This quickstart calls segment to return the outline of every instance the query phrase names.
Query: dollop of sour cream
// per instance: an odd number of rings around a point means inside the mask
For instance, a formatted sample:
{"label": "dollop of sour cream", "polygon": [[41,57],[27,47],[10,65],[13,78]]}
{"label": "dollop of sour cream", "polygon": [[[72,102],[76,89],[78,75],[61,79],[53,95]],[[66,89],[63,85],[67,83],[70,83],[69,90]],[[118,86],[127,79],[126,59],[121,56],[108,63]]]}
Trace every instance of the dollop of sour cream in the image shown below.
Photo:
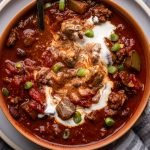
{"label": "dollop of sour cream", "polygon": [[99,102],[96,104],[92,104],[90,108],[85,108],[78,106],[77,105],[76,111],[80,112],[82,119],[82,121],[78,124],[76,124],[73,120],[73,118],[71,118],[67,120],[62,120],[58,115],[56,111],[56,107],[60,100],[61,99],[55,99],[51,94],[51,92],[52,88],[50,87],[45,86],[46,100],[46,108],[44,112],[47,115],[53,115],[55,119],[55,121],[63,125],[68,127],[72,127],[77,126],[84,123],[84,118],[86,114],[90,113],[95,110],[99,110],[105,107],[106,105],[107,107],[107,103],[109,95],[111,92],[111,90],[113,87],[114,86],[112,81],[108,80],[110,79],[106,77],[103,82],[104,86],[99,90],[100,96]]}
{"label": "dollop of sour cream", "polygon": [[[80,40],[79,43],[81,45],[85,45],[91,43],[97,43],[101,45],[101,50],[99,54],[100,56],[101,61],[106,64],[109,65],[107,64],[112,64],[112,60],[111,53],[108,48],[105,42],[105,38],[110,38],[111,33],[114,33],[114,30],[117,28],[109,21],[107,21],[107,22],[99,24],[94,25],[92,31],[93,29],[94,35],[94,37],[90,38],[89,38],[85,36],[84,36],[83,40]],[[95,24],[94,23],[92,18],[94,17],[90,17],[87,21],[87,23],[91,24]]]}
{"label": "dollop of sour cream", "polygon": [[[47,115],[53,115],[55,119],[55,121],[63,125],[68,127],[72,127],[77,126],[84,123],[84,118],[86,114],[90,113],[95,110],[99,110],[107,106],[108,98],[114,85],[112,81],[106,75],[103,80],[103,85],[105,86],[99,90],[100,96],[99,102],[96,104],[92,104],[90,108],[84,108],[79,106],[75,109],[81,113],[82,121],[78,124],[75,123],[72,118],[68,120],[62,120],[58,115],[56,111],[56,107],[58,103],[59,103],[61,99],[54,97],[51,95],[52,91],[52,88],[47,86],[45,86],[46,103],[46,107],[44,112],[46,116]],[[108,48],[105,42],[105,38],[109,38],[111,34],[112,33],[113,33],[116,28],[110,21],[108,21],[104,23],[94,25],[94,19],[96,20],[96,18],[94,18],[93,20],[91,16],[87,21],[89,24],[93,25],[93,29],[92,29],[94,33],[94,37],[93,38],[89,38],[85,36],[84,37],[82,40],[78,40],[76,41],[79,45],[84,46],[87,44],[92,43],[97,43],[101,45],[101,49],[99,53],[99,58],[102,63],[103,61],[104,67],[104,69],[107,70],[107,66],[108,64],[112,64],[112,60],[111,53]],[[39,115],[39,118],[43,116]]]}

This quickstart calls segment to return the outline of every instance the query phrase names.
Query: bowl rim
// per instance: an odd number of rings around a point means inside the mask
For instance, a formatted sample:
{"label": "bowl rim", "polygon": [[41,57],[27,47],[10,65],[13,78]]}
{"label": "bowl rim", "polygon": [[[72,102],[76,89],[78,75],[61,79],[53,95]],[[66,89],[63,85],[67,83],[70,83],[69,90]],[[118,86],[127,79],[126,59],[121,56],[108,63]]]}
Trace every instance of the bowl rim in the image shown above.
{"label": "bowl rim", "polygon": [[[0,107],[8,120],[21,134],[31,141],[41,146],[46,148],[60,150],[60,149],[71,150],[76,150],[77,148],[81,150],[93,149],[100,148],[101,148],[115,141],[125,134],[135,123],[138,119],[142,113],[148,101],[148,99],[150,95],[150,80],[148,80],[150,77],[150,70],[147,69],[146,72],[146,78],[144,94],[143,95],[140,103],[137,109],[133,115],[123,126],[119,128],[117,132],[116,132],[112,135],[109,136],[103,140],[98,141],[87,144],[81,145],[73,145],[75,146],[67,145],[63,145],[55,143],[49,142],[41,138],[34,135],[27,130],[23,127],[16,121],[10,115],[6,105],[4,102],[4,97],[3,99],[2,94],[0,90]],[[142,38],[144,42],[143,46],[147,48],[147,55],[145,55],[146,59],[146,66],[150,65],[150,59],[147,58],[150,56],[150,48],[148,40],[145,35],[143,31],[139,25],[132,16],[131,14],[130,14],[123,8],[115,2],[112,0],[108,0],[103,3],[106,3],[116,9],[127,19],[136,27],[136,31],[141,34],[141,40]],[[26,6],[20,11],[16,14],[6,27],[0,38],[0,48],[1,50],[10,30],[20,18],[21,17],[27,13],[27,11],[32,9],[35,5],[35,1],[33,1]],[[126,18],[125,16],[126,14]],[[142,105],[141,103],[142,101]]]}

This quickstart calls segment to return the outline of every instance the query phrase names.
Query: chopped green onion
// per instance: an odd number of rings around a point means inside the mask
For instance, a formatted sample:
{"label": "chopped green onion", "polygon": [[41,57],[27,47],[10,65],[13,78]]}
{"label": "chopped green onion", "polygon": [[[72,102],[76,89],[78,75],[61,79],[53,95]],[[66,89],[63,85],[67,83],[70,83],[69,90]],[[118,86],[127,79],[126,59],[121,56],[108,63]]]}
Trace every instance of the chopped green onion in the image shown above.
{"label": "chopped green onion", "polygon": [[63,135],[63,139],[65,139],[65,140],[69,138],[70,134],[70,130],[69,129],[65,129]]}
{"label": "chopped green onion", "polygon": [[110,117],[107,117],[105,120],[105,122],[106,126],[110,127],[114,125],[115,123],[114,119]]}
{"label": "chopped green onion", "polygon": [[56,73],[57,73],[63,68],[63,64],[61,63],[56,63],[52,68],[52,70]]}
{"label": "chopped green onion", "polygon": [[28,90],[28,89],[32,88],[33,84],[31,81],[27,81],[24,86],[24,89]]}
{"label": "chopped green onion", "polygon": [[2,88],[2,93],[5,97],[9,96],[9,92],[7,88]]}
{"label": "chopped green onion", "polygon": [[65,7],[65,0],[59,0],[59,9],[60,11],[64,11]]}
{"label": "chopped green onion", "polygon": [[81,114],[80,112],[76,111],[73,117],[74,122],[77,124],[79,124],[80,123],[82,119]]}
{"label": "chopped green onion", "polygon": [[123,71],[124,69],[124,65],[122,64],[120,65],[118,65],[118,69],[119,71]]}
{"label": "chopped green onion", "polygon": [[85,36],[86,36],[90,38],[94,37],[94,33],[93,30],[89,29],[85,31]]}
{"label": "chopped green onion", "polygon": [[111,50],[114,52],[116,52],[120,50],[121,48],[121,44],[117,43],[113,45]]}
{"label": "chopped green onion", "polygon": [[117,67],[113,66],[108,66],[108,73],[113,74],[117,72]]}
{"label": "chopped green onion", "polygon": [[119,37],[117,34],[114,33],[110,35],[110,37],[111,41],[115,42],[118,41]]}
{"label": "chopped green onion", "polygon": [[77,76],[79,77],[83,77],[86,76],[86,75],[88,71],[87,69],[83,68],[79,68],[77,72]]}
{"label": "chopped green onion", "polygon": [[23,68],[22,67],[22,63],[18,62],[15,64],[15,65],[17,69]]}
{"label": "chopped green onion", "polygon": [[44,9],[50,8],[52,6],[51,3],[47,3],[44,5]]}

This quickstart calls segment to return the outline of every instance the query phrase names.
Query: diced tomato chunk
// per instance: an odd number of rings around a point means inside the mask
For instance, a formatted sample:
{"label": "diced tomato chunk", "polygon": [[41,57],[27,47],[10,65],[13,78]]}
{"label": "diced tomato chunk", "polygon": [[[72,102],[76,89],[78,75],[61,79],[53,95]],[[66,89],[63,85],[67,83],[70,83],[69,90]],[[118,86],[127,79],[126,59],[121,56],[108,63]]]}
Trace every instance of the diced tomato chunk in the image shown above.
{"label": "diced tomato chunk", "polygon": [[33,99],[42,104],[44,100],[44,95],[34,88],[32,88],[29,92],[29,94]]}

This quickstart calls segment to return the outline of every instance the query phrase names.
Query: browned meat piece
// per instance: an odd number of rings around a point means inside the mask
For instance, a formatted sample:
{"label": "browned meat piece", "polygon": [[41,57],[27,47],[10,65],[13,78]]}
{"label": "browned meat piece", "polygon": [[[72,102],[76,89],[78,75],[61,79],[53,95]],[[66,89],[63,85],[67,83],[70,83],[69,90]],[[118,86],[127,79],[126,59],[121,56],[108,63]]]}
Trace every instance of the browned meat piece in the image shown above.
{"label": "browned meat piece", "polygon": [[79,36],[79,39],[82,35],[83,34],[79,31],[81,31],[83,27],[82,28],[81,20],[80,20],[77,18],[72,18],[74,19],[69,19],[63,22],[61,26],[61,31],[66,37],[67,38],[71,39],[72,40],[76,40]]}
{"label": "browned meat piece", "polygon": [[30,107],[30,103],[28,102],[26,102],[22,104],[21,107],[32,119],[36,119],[38,114],[35,110]]}
{"label": "browned meat piece", "polygon": [[50,50],[50,49],[43,52],[41,57],[43,61],[43,65],[47,67],[50,67],[54,64],[55,60],[55,59],[52,54]]}
{"label": "browned meat piece", "polygon": [[64,120],[70,119],[75,112],[76,108],[74,104],[68,100],[66,99],[65,99],[61,101],[60,102],[56,107],[57,112],[60,118]]}
{"label": "browned meat piece", "polygon": [[78,45],[74,44],[70,44],[67,46],[68,45],[64,45],[64,47],[62,51],[60,51],[59,55],[62,59],[65,64],[69,67],[71,68],[75,66],[77,59],[79,54],[80,48]]}
{"label": "browned meat piece", "polygon": [[123,84],[128,87],[136,91],[137,91],[144,88],[143,84],[138,80],[134,74],[129,74],[128,72],[124,71],[123,71],[119,73],[119,76]]}
{"label": "browned meat piece", "polygon": [[101,45],[97,43],[89,43],[91,44],[87,44],[85,48],[86,50],[90,52],[90,56],[93,56],[91,57],[92,61],[93,64],[97,64],[99,62],[100,54],[99,56],[101,49]]}
{"label": "browned meat piece", "polygon": [[92,6],[96,5],[96,1],[90,0],[86,0],[87,4],[90,4],[88,5]]}
{"label": "browned meat piece", "polygon": [[118,111],[116,110],[114,110],[107,106],[107,107],[104,108],[104,110],[106,114],[106,115],[111,116],[117,115]]}
{"label": "browned meat piece", "polygon": [[12,78],[6,77],[2,79],[4,80],[3,81],[8,84],[9,83],[13,82],[12,81]]}
{"label": "browned meat piece", "polygon": [[10,108],[9,106],[9,111],[11,115],[12,115],[14,119],[19,119],[20,117],[20,115],[18,109],[12,106]]}
{"label": "browned meat piece", "polygon": [[95,91],[91,89],[82,87],[80,87],[79,86],[78,91],[81,97],[87,97],[95,95]]}
{"label": "browned meat piece", "polygon": [[6,44],[8,47],[13,47],[14,46],[16,42],[18,37],[17,38],[17,33],[15,29],[14,29],[11,31]]}
{"label": "browned meat piece", "polygon": [[14,88],[19,88],[23,80],[22,76],[16,76],[18,75],[14,76],[14,78],[12,80],[11,84],[12,84]]}
{"label": "browned meat piece", "polygon": [[129,56],[130,52],[134,46],[135,44],[135,43],[134,39],[129,39],[125,37],[122,37],[121,41],[120,39],[120,43],[121,43],[125,46],[123,48],[116,53],[116,62],[118,63],[122,63],[125,57],[128,56]]}
{"label": "browned meat piece", "polygon": [[84,2],[76,0],[68,0],[68,5],[69,9],[70,9],[80,14],[82,14],[86,12],[89,6],[86,2]]}
{"label": "browned meat piece", "polygon": [[92,85],[94,87],[102,87],[102,84],[101,84],[103,80],[104,77],[103,74],[99,74],[95,76],[93,80]]}
{"label": "browned meat piece", "polygon": [[35,31],[31,29],[28,29],[24,30],[23,34],[24,32],[24,39],[23,37],[24,41],[24,45],[27,47],[31,46],[34,42],[35,40]]}
{"label": "browned meat piece", "polygon": [[[15,63],[9,60],[6,60],[5,63],[6,68],[5,69],[6,73],[11,76],[15,74],[23,74],[24,72],[24,68],[23,67],[18,69],[17,67],[16,69]],[[15,76],[14,79],[16,78]]]}
{"label": "browned meat piece", "polygon": [[22,58],[26,57],[26,53],[23,49],[19,48],[17,48],[17,56],[21,58]]}
{"label": "browned meat piece", "polygon": [[126,117],[130,115],[130,108],[128,106],[127,108],[121,111],[121,115],[122,117]]}
{"label": "browned meat piece", "polygon": [[125,30],[126,27],[122,24],[118,24],[116,30],[117,32],[121,32],[121,31]]}
{"label": "browned meat piece", "polygon": [[80,97],[78,93],[76,92],[72,92],[68,93],[71,94],[69,96],[72,102],[78,103],[76,102],[80,101],[81,98]]}
{"label": "browned meat piece", "polygon": [[127,99],[127,97],[124,92],[125,91],[121,90],[117,92],[113,92],[109,95],[108,104],[110,108],[116,110],[117,108],[117,110],[121,108],[124,104]]}
{"label": "browned meat piece", "polygon": [[15,68],[15,64],[12,62],[8,60],[6,60],[5,63],[6,70],[5,68],[6,72],[6,73],[10,73],[11,74],[16,73],[17,69]]}
{"label": "browned meat piece", "polygon": [[44,107],[36,101],[34,100],[30,100],[29,105],[31,108],[40,113],[43,113],[44,111]]}
{"label": "browned meat piece", "polygon": [[36,27],[37,23],[37,17],[33,15],[31,15],[31,16],[24,20],[21,20],[18,25],[18,28],[23,29],[28,25],[35,25]]}
{"label": "browned meat piece", "polygon": [[91,98],[84,98],[86,99],[81,99],[81,100],[77,102],[73,102],[73,103],[82,107],[89,108],[92,104]]}
{"label": "browned meat piece", "polygon": [[98,6],[94,7],[92,11],[93,11],[93,16],[97,16],[99,20],[100,24],[101,22],[105,22],[111,17],[112,13],[110,10],[103,5]]}
{"label": "browned meat piece", "polygon": [[27,57],[24,61],[24,64],[27,66],[34,67],[36,64],[36,62],[28,58]]}
{"label": "browned meat piece", "polygon": [[62,58],[64,62],[68,67],[73,68],[75,65],[77,57],[76,58],[77,54],[76,55],[75,51],[68,51],[68,53],[66,53],[62,54]]}
{"label": "browned meat piece", "polygon": [[85,119],[91,121],[93,121],[94,122],[99,120],[99,117],[97,115],[97,111],[92,111],[91,113],[87,114],[86,113]]}
{"label": "browned meat piece", "polygon": [[8,97],[8,99],[11,104],[15,104],[15,105],[22,101],[23,100],[19,97],[10,97],[12,96]]}

